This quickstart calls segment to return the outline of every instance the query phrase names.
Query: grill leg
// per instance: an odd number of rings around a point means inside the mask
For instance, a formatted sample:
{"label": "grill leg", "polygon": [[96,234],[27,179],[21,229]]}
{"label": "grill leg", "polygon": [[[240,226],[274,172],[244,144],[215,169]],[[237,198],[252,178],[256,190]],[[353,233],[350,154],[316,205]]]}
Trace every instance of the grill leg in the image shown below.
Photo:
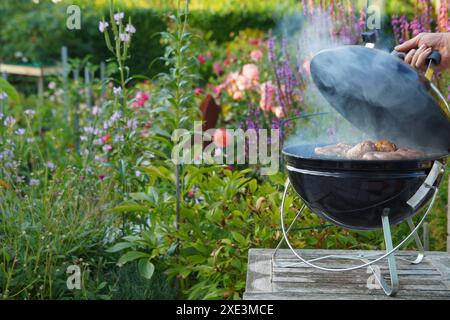
{"label": "grill leg", "polygon": [[411,263],[412,264],[420,264],[423,260],[425,255],[425,251],[421,240],[417,231],[415,233],[414,231],[416,227],[413,222],[411,217],[407,221],[408,224],[410,229],[413,233],[416,244],[418,250],[418,254],[416,259],[413,261],[408,260],[406,259],[402,259]]}
{"label": "grill leg", "polygon": [[[395,296],[398,291],[399,287],[399,283],[397,269],[395,254],[393,253],[387,257],[391,281],[390,279],[391,285],[389,285],[383,277],[374,272],[375,277],[380,284],[384,292],[389,296]],[[388,216],[390,211],[389,209],[385,209],[382,216],[382,220],[383,230],[386,248],[386,252],[391,252],[393,249],[391,230]]]}

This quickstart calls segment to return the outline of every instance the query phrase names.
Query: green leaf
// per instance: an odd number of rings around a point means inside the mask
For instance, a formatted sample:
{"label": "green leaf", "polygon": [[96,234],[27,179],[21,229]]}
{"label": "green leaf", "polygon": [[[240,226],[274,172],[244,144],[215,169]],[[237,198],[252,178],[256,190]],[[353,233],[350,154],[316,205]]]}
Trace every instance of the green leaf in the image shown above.
{"label": "green leaf", "polygon": [[5,92],[8,96],[8,101],[10,101],[16,103],[20,103],[20,96],[16,89],[6,80],[2,78],[0,78],[0,92]]}
{"label": "green leaf", "polygon": [[150,258],[150,255],[146,253],[137,251],[130,251],[121,256],[118,262],[120,264],[126,264],[126,263],[140,259],[147,258],[147,259]]}
{"label": "green leaf", "polygon": [[249,184],[249,188],[251,193],[254,194],[256,191],[258,186],[257,185],[257,181],[256,179],[252,179]]}
{"label": "green leaf", "polygon": [[247,241],[244,236],[239,233],[235,232],[233,232],[231,233],[233,238],[240,244],[246,245]]}
{"label": "green leaf", "polygon": [[138,263],[138,268],[140,275],[146,279],[151,279],[154,273],[155,268],[153,264],[147,259],[140,259]]}
{"label": "green leaf", "polygon": [[125,203],[109,210],[108,211],[112,213],[135,212],[144,211],[147,211],[147,208],[144,206],[132,203]]}
{"label": "green leaf", "polygon": [[135,244],[128,242],[120,242],[107,249],[106,252],[112,253],[124,250],[125,249],[127,249],[133,246]]}

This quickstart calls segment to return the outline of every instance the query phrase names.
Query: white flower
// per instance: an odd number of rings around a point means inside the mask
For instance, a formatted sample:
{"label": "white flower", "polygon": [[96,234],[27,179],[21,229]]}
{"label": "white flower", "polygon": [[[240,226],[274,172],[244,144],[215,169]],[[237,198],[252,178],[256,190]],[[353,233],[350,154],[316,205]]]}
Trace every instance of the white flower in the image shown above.
{"label": "white flower", "polygon": [[114,19],[118,25],[119,23],[120,25],[120,21],[124,18],[124,14],[123,12],[119,12],[115,14],[114,15]]}
{"label": "white flower", "polygon": [[28,109],[24,111],[25,115],[31,118],[34,117],[35,113],[35,111],[31,109]]}
{"label": "white flower", "polygon": [[5,118],[4,123],[5,126],[14,126],[14,125],[16,122],[15,118],[11,117],[13,116],[9,116]]}
{"label": "white flower", "polygon": [[36,179],[30,179],[29,184],[31,186],[38,186],[40,185],[40,181]]}
{"label": "white flower", "polygon": [[96,106],[94,106],[92,110],[92,114],[94,115],[98,115],[100,113],[101,109],[100,107]]}
{"label": "white flower", "polygon": [[51,91],[52,90],[56,89],[56,83],[52,81],[50,83],[49,81],[48,87]]}
{"label": "white flower", "polygon": [[87,136],[81,135],[80,137],[80,141],[86,142],[88,140]]}
{"label": "white flower", "polygon": [[137,30],[136,29],[132,24],[127,24],[126,28],[125,29],[126,32],[130,34],[132,34],[136,33]]}
{"label": "white flower", "polygon": [[126,128],[133,130],[135,130],[137,127],[137,120],[135,119],[129,119],[127,122]]}
{"label": "white flower", "polygon": [[56,165],[55,165],[50,161],[49,160],[46,164],[46,167],[50,169],[50,171],[55,171],[56,169]]}
{"label": "white flower", "polygon": [[121,116],[121,112],[117,111],[119,112],[112,113],[114,114],[110,117],[110,122],[114,123],[115,122],[120,119],[122,115]]}
{"label": "white flower", "polygon": [[21,128],[20,128],[15,131],[16,135],[17,135],[21,136],[25,134],[25,129]]}
{"label": "white flower", "polygon": [[140,177],[142,173],[140,172],[142,171],[136,170],[135,175],[136,177]]}
{"label": "white flower", "polygon": [[120,87],[114,87],[113,90],[114,95],[118,96],[117,95],[121,96],[122,94],[122,88]]}
{"label": "white flower", "polygon": [[94,128],[90,127],[84,127],[83,129],[86,134],[93,134],[94,132]]}
{"label": "white flower", "polygon": [[35,139],[34,137],[31,137],[27,138],[27,140],[28,143],[32,143],[36,140]]}
{"label": "white flower", "polygon": [[122,135],[116,135],[113,140],[114,144],[115,143],[123,142],[124,140],[124,136]]}
{"label": "white flower", "polygon": [[0,101],[3,100],[7,99],[8,97],[8,95],[4,92],[0,92]]}
{"label": "white flower", "polygon": [[94,160],[98,162],[105,162],[105,161],[102,157],[97,155],[97,156],[94,157]]}
{"label": "white flower", "polygon": [[105,21],[100,21],[99,24],[99,31],[102,33],[104,33],[108,27],[109,25],[109,23]]}
{"label": "white flower", "polygon": [[107,144],[105,145],[104,145],[102,149],[103,149],[104,152],[108,152],[108,151],[112,150],[112,146]]}
{"label": "white flower", "polygon": [[145,160],[140,164],[143,166],[149,166],[150,164],[151,163],[147,160]]}
{"label": "white flower", "polygon": [[131,38],[130,34],[126,33],[120,33],[120,35],[119,36],[121,41],[124,42],[129,42]]}

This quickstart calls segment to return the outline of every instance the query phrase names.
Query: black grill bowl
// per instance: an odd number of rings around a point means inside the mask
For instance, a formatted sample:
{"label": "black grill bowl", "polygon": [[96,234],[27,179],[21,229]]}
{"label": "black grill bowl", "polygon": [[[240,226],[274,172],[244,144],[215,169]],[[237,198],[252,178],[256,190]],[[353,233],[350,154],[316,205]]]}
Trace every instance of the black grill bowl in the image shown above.
{"label": "black grill bowl", "polygon": [[[418,190],[431,170],[435,159],[445,163],[446,155],[431,155],[427,158],[414,160],[378,161],[361,161],[314,157],[314,149],[317,145],[287,146],[283,151],[286,166],[291,183],[296,192],[309,208],[318,215],[336,225],[350,229],[359,230],[372,230],[382,228],[381,217],[385,209],[389,209],[389,219],[391,224],[398,224],[415,215],[432,198],[432,192],[428,193],[418,208],[412,209],[407,202]],[[435,187],[440,184],[442,176],[436,182]]]}

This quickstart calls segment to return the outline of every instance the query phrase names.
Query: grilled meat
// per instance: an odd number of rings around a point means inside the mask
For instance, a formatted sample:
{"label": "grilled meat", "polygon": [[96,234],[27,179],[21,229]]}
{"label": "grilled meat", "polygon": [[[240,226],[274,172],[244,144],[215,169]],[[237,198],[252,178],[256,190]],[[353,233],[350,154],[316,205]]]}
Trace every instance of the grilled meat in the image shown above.
{"label": "grilled meat", "polygon": [[334,145],[316,148],[315,151],[316,155],[321,156],[332,156],[350,159],[351,160],[395,160],[416,159],[424,157],[424,153],[417,150],[405,148],[399,148],[392,142],[388,140],[380,140],[375,143],[368,140],[369,141],[364,141],[356,145],[341,143]]}
{"label": "grilled meat", "polygon": [[369,152],[373,152],[376,151],[376,147],[374,143],[371,141],[365,141],[363,142],[358,144],[349,150],[347,151],[346,156],[348,159],[354,160],[358,160],[362,159],[365,154]]}
{"label": "grilled meat", "polygon": [[329,146],[315,148],[315,151],[316,155],[323,156],[328,156],[345,157],[348,150],[352,149],[352,145],[341,143],[338,144]]}
{"label": "grilled meat", "polygon": [[391,141],[385,140],[380,140],[375,143],[376,149],[376,151],[381,152],[394,152],[398,150],[397,146],[393,143]]}
{"label": "grilled meat", "polygon": [[380,152],[376,151],[378,152],[370,152],[365,154],[362,159],[365,160],[391,160],[400,160],[404,159],[402,155],[400,153],[394,152]]}
{"label": "grilled meat", "polygon": [[403,157],[403,159],[417,159],[425,157],[425,153],[422,152],[417,150],[405,148],[400,148],[395,152]]}

